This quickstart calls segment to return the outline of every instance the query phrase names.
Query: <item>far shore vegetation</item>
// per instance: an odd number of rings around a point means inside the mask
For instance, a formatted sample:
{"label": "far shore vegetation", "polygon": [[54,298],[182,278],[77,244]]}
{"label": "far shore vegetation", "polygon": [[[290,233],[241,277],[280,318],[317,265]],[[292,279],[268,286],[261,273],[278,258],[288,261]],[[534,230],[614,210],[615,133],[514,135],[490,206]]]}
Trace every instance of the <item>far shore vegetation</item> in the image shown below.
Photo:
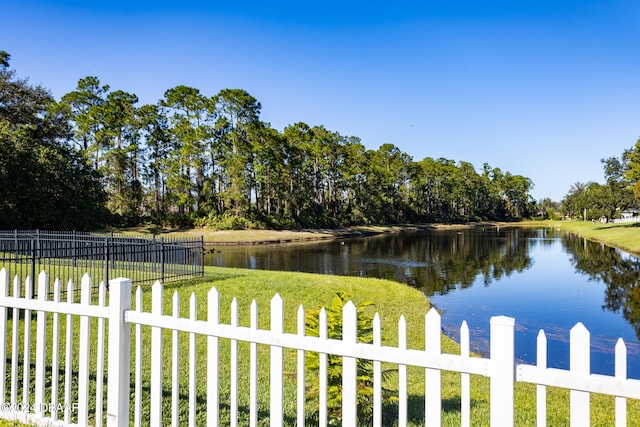
{"label": "far shore vegetation", "polygon": [[194,237],[202,236],[205,245],[218,245],[269,244],[358,237],[397,232],[472,227],[551,227],[563,230],[597,242],[621,249],[640,256],[640,222],[614,223],[606,223],[577,220],[529,220],[517,222],[478,222],[458,224],[415,224],[380,226],[359,226],[329,229],[275,230],[213,230],[206,228],[195,228],[181,229],[154,227],[147,226],[111,229],[111,231],[128,234],[166,236],[181,237],[185,236]]}

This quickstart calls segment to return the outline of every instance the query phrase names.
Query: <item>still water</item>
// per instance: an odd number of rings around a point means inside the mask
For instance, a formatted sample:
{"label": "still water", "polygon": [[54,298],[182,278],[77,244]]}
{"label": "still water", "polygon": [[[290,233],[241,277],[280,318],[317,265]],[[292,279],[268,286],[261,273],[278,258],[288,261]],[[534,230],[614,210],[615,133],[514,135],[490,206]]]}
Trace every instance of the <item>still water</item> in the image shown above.
{"label": "still water", "polygon": [[613,350],[619,337],[624,339],[628,353],[629,377],[640,378],[640,259],[623,252],[552,229],[498,228],[488,227],[483,229],[420,231],[346,240],[282,245],[224,246],[214,248],[204,257],[207,265],[385,278],[405,283],[421,290],[442,313],[442,323],[445,333],[457,339],[462,321],[466,320],[470,330],[472,351],[488,354],[489,322],[491,316],[504,315],[516,318],[516,358],[528,363],[535,363],[536,336],[541,328],[548,338],[548,366],[567,369],[569,357],[569,331],[578,322],[582,322],[591,333],[591,364],[593,373],[614,374]]}

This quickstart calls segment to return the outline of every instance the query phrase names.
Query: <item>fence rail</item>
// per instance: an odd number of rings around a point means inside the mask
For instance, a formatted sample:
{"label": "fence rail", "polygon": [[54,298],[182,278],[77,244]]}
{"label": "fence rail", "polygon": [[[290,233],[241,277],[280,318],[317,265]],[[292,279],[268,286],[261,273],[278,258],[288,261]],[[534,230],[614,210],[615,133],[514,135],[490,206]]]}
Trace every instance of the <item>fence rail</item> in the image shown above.
{"label": "fence rail", "polygon": [[72,231],[24,230],[0,230],[0,263],[8,269],[11,277],[15,275],[35,277],[38,272],[44,270],[52,277],[56,277],[65,282],[69,280],[79,283],[83,273],[89,273],[94,280],[95,285],[101,282],[109,283],[110,279],[117,277],[128,277],[136,284],[151,284],[158,279],[164,282],[202,275],[204,270],[203,263],[203,250],[204,246],[202,237],[196,238],[150,238],[139,236],[118,235],[111,233],[93,233]]}
{"label": "fence rail", "polygon": [[[461,373],[460,410],[462,426],[471,426],[470,374],[490,377],[490,426],[514,426],[514,389],[516,381],[537,384],[537,425],[546,426],[546,386],[570,389],[569,412],[572,426],[589,426],[590,392],[615,396],[616,426],[625,426],[627,398],[640,399],[640,381],[626,378],[626,351],[621,339],[616,347],[616,376],[592,375],[589,371],[589,333],[580,323],[571,330],[570,370],[546,368],[546,339],[542,331],[538,338],[538,365],[516,364],[514,357],[514,319],[500,316],[491,319],[489,358],[469,356],[469,332],[465,322],[461,328],[461,354],[442,354],[440,316],[433,308],[425,317],[425,350],[407,349],[404,316],[398,322],[398,346],[382,346],[379,316],[373,318],[373,344],[358,343],[357,309],[350,301],[343,307],[342,339],[327,338],[326,311],[320,311],[320,336],[306,336],[304,324],[305,310],[300,306],[297,317],[298,332],[284,332],[284,301],[277,295],[271,300],[269,329],[258,329],[258,306],[251,304],[249,326],[238,326],[239,305],[233,300],[228,323],[221,322],[220,297],[215,287],[208,292],[207,319],[198,319],[195,293],[188,299],[189,317],[181,317],[178,293],[173,294],[171,315],[163,313],[165,302],[163,285],[157,281],[151,289],[151,301],[146,301],[139,286],[133,299],[130,279],[112,279],[108,306],[103,285],[97,297],[91,293],[91,280],[87,275],[82,278],[80,303],[60,302],[60,282],[55,280],[53,294],[48,293],[49,277],[43,272],[38,277],[38,299],[19,297],[21,282],[14,280],[12,293],[7,270],[0,270],[0,399],[3,408],[22,408],[28,411],[1,411],[1,417],[52,425],[107,426],[150,425],[237,425],[242,415],[249,425],[304,425],[309,404],[306,387],[305,354],[320,355],[317,404],[319,425],[327,425],[330,420],[327,410],[327,354],[341,357],[341,425],[357,426],[358,360],[370,360],[373,364],[373,426],[383,425],[382,366],[389,363],[398,367],[397,418],[394,423],[407,426],[407,365],[425,369],[424,426],[440,426],[443,412],[441,377],[443,370]],[[258,410],[259,375],[268,377],[269,410]],[[249,376],[239,378],[238,364],[249,363]],[[284,407],[296,407],[296,419],[285,419]],[[238,350],[241,343],[249,344],[247,361],[242,359]],[[222,387],[221,375],[223,363],[229,367],[229,378]],[[249,389],[248,405],[240,407],[238,396]],[[284,360],[293,356],[296,361],[292,372],[285,367]],[[199,356],[197,346],[206,346],[205,356]],[[222,340],[230,342],[223,355]],[[222,408],[230,418],[221,421]]]}

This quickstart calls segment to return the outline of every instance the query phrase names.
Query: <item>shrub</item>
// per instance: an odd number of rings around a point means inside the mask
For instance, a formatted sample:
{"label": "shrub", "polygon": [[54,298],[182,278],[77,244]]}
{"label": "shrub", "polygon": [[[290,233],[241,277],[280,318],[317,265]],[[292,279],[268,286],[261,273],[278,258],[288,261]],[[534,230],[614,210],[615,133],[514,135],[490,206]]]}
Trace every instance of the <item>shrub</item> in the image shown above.
{"label": "shrub", "polygon": [[[328,419],[329,425],[340,425],[342,418],[341,404],[342,400],[342,356],[328,355],[327,360],[327,393]],[[358,419],[361,424],[370,424],[373,416],[373,362],[369,360],[357,359],[357,405]],[[306,359],[308,412],[313,420],[317,420],[318,415],[319,375],[320,361],[318,353],[307,353]],[[342,312],[344,306],[351,296],[341,291],[336,291],[332,304],[325,309],[327,317],[327,337],[331,339],[342,339]],[[358,342],[367,343],[373,343],[373,317],[369,308],[374,306],[369,300],[356,305],[357,313]],[[307,335],[319,336],[320,329],[319,325],[320,309],[307,312],[305,320]],[[382,372],[383,381],[387,380],[395,371],[386,369]],[[383,387],[383,400],[390,401],[391,391]]]}

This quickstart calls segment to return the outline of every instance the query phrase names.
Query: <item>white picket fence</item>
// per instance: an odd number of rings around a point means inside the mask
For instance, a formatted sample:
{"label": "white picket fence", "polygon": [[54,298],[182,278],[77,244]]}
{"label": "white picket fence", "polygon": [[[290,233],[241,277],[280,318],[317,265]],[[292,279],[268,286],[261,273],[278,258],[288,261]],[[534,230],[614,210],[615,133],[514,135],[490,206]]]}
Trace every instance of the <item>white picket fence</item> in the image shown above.
{"label": "white picket fence", "polygon": [[[231,426],[237,426],[241,410],[238,403],[239,391],[249,389],[248,422],[252,427],[268,418],[269,425],[305,424],[305,352],[319,353],[319,425],[327,425],[327,354],[342,356],[342,426],[357,426],[357,359],[373,360],[373,426],[382,426],[382,362],[398,365],[398,426],[406,426],[408,421],[407,366],[425,368],[425,426],[440,426],[442,419],[441,373],[448,370],[461,373],[461,425],[470,426],[470,375],[489,376],[490,383],[490,426],[514,426],[514,387],[516,381],[537,384],[537,424],[546,425],[546,386],[570,389],[570,418],[572,426],[587,426],[590,422],[590,392],[615,396],[616,426],[626,426],[626,398],[640,399],[640,381],[626,378],[626,349],[621,339],[616,346],[615,377],[590,374],[589,333],[580,323],[571,330],[570,370],[546,368],[546,339],[542,331],[538,337],[537,366],[514,363],[514,319],[500,316],[490,319],[490,358],[472,357],[469,352],[469,332],[465,322],[461,327],[461,355],[442,354],[440,316],[433,308],[425,317],[425,350],[407,349],[405,317],[398,321],[398,347],[382,346],[379,315],[373,317],[374,343],[357,343],[357,309],[350,301],[343,309],[343,335],[341,340],[327,338],[327,316],[323,308],[320,313],[320,337],[305,336],[305,310],[300,306],[297,316],[297,333],[284,332],[284,308],[282,299],[276,294],[271,301],[269,330],[258,328],[258,309],[255,303],[250,306],[250,326],[238,326],[238,302],[231,303],[230,323],[221,323],[220,299],[215,287],[208,292],[207,320],[196,319],[197,303],[193,294],[189,301],[189,318],[180,317],[178,293],[173,294],[173,314],[163,314],[163,285],[153,284],[150,311],[143,311],[143,294],[138,287],[132,309],[131,283],[127,278],[110,281],[108,304],[104,286],[100,286],[97,298],[91,294],[91,280],[87,275],[82,279],[80,301],[74,301],[74,283],[67,284],[66,301],[61,301],[61,285],[56,280],[51,291],[47,274],[38,276],[37,299],[31,298],[29,278],[23,291],[19,280],[14,278],[12,293],[7,272],[3,269],[0,276],[0,417],[44,425],[112,426],[185,424],[179,418],[181,411],[189,426],[201,425],[216,426],[220,423],[220,408],[228,406]],[[269,412],[265,414],[258,411],[259,374],[269,369]],[[284,378],[292,375],[284,370],[285,349],[296,354],[295,391],[287,391]],[[249,342],[249,375],[246,383],[239,378],[239,353],[238,342]],[[230,363],[229,390],[221,390],[221,363]],[[297,408],[296,420],[285,420],[286,399],[293,399]],[[196,336],[206,336],[206,361],[198,357]],[[259,365],[258,345],[268,347],[269,367]],[[230,341],[230,353],[222,357],[220,339]],[[206,387],[205,402],[198,402],[198,387],[204,383]],[[171,351],[162,351],[166,341],[171,341]],[[151,330],[145,340],[143,327]],[[188,343],[179,342],[186,333]],[[163,360],[163,354],[169,354],[171,360]]]}

